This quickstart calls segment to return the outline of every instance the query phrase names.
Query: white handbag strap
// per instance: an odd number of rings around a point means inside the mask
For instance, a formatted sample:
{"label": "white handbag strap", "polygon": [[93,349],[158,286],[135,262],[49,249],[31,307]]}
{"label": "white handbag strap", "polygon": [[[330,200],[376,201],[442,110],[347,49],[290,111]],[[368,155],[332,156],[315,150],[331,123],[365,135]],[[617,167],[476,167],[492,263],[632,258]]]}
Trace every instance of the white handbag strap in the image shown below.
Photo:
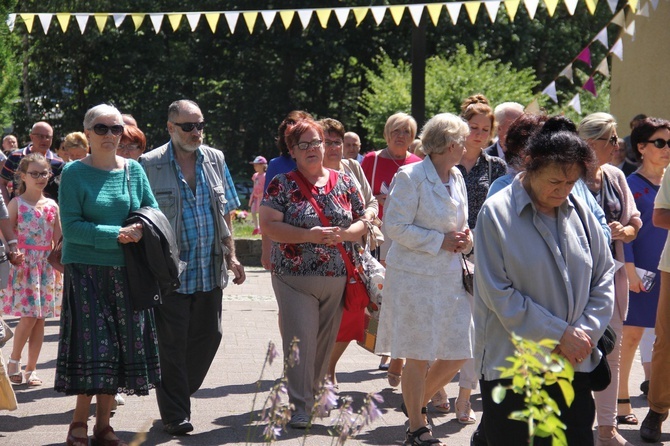
{"label": "white handbag strap", "polygon": [[[379,155],[380,155],[381,151],[381,150],[375,152],[375,156],[371,180],[371,186],[373,189],[373,194],[374,192],[374,188],[377,164]],[[380,188],[381,190],[381,185]]]}

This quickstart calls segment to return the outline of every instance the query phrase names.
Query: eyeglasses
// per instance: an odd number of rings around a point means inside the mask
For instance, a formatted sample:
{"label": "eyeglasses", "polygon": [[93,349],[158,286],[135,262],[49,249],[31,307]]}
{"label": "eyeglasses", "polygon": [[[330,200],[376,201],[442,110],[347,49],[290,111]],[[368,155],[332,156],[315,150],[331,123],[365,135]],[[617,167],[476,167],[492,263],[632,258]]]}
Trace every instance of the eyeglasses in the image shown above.
{"label": "eyeglasses", "polygon": [[611,145],[614,147],[618,146],[618,136],[614,135],[613,135],[609,138],[597,138],[597,140],[602,141],[606,141]]}
{"label": "eyeglasses", "polygon": [[123,125],[115,125],[109,126],[102,124],[95,124],[92,129],[98,136],[103,136],[107,135],[111,130],[112,135],[117,136],[121,135],[123,133],[124,127]]}
{"label": "eyeglasses", "polygon": [[297,147],[301,150],[305,151],[311,148],[316,148],[321,147],[322,143],[323,143],[321,140],[317,139],[310,142],[301,142],[294,145],[293,147]]}
{"label": "eyeglasses", "polygon": [[324,143],[325,147],[333,147],[338,148],[342,147],[343,143],[343,141],[339,140],[331,141],[333,140],[326,140]]}
{"label": "eyeglasses", "polygon": [[47,135],[43,134],[31,133],[31,135],[43,140],[51,140],[53,137],[53,135]]}
{"label": "eyeglasses", "polygon": [[180,123],[172,122],[172,124],[177,126],[181,128],[181,130],[187,133],[191,132],[194,128],[198,130],[198,131],[202,131],[203,130],[205,126],[205,121],[200,121],[202,122],[194,123]]}
{"label": "eyeglasses", "polygon": [[140,150],[140,146],[137,144],[119,144],[118,146],[118,150],[120,150],[135,151]]}
{"label": "eyeglasses", "polygon": [[33,179],[37,179],[41,177],[42,178],[46,179],[50,177],[51,177],[52,173],[48,171],[38,172],[32,171],[34,172],[26,172],[26,174],[30,175]]}
{"label": "eyeglasses", "polygon": [[667,148],[665,147],[670,148],[670,140],[664,140],[660,138],[657,139],[644,142],[653,144],[656,148],[660,149]]}

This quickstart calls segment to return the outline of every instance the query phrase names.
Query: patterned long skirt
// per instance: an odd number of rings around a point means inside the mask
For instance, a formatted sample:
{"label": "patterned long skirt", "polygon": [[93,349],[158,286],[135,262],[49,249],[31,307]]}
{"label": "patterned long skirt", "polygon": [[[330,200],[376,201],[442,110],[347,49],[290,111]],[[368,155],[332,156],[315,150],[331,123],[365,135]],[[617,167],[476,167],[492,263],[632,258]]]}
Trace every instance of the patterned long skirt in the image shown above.
{"label": "patterned long skirt", "polygon": [[133,312],[128,287],[125,267],[115,267],[80,264],[67,264],[66,267],[55,383],[55,390],[69,395],[80,394],[112,394],[121,393],[145,395],[160,382],[158,347],[153,310]]}

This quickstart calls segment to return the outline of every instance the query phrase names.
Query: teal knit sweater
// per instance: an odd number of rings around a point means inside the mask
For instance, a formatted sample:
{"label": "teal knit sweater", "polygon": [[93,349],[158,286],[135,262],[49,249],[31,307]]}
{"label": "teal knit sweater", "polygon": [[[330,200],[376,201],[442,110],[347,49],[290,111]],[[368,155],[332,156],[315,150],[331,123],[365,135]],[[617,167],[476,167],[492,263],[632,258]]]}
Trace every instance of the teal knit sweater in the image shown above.
{"label": "teal knit sweater", "polygon": [[[65,165],[60,176],[59,199],[63,240],[62,262],[106,266],[125,266],[125,261],[121,246],[117,239],[119,232],[131,209],[129,201],[128,185],[124,169],[108,171],[95,168],[75,160]],[[130,182],[132,193],[132,210],[144,206],[158,207],[143,169],[137,162],[129,159]]]}

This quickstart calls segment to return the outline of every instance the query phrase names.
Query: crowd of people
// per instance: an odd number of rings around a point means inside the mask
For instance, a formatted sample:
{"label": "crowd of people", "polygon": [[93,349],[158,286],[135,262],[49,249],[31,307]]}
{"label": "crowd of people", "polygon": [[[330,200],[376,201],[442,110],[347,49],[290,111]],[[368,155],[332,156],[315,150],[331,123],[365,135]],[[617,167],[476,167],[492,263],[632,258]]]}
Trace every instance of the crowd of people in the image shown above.
{"label": "crowd of people", "polygon": [[[316,119],[306,111],[294,110],[278,125],[277,158],[255,157],[251,206],[255,233],[263,236],[261,264],[271,272],[285,359],[290,360],[299,341],[300,360],[285,369],[293,429],[305,429],[313,422],[317,395],[326,382],[337,392],[336,364],[351,341],[362,341],[371,312],[379,321],[375,350],[391,387],[402,386],[402,410],[409,419],[403,442],[416,446],[444,444],[433,436],[427,408],[449,413],[452,408],[444,388],[459,373],[459,391],[452,410],[459,424],[477,423],[470,401],[472,390],[481,389],[483,413],[472,439],[474,445],[526,444],[528,427],[508,415],[524,408],[524,395],[510,394],[501,402],[494,399],[494,389],[512,384],[501,370],[514,353],[513,334],[532,341],[554,340],[553,352],[574,370],[574,401],[567,401],[560,385],[548,383],[543,389],[555,402],[568,444],[630,445],[617,431],[618,424],[639,424],[631,409],[628,382],[636,348],[641,347],[650,410],[639,431],[643,441],[657,442],[670,407],[670,390],[664,369],[670,350],[670,328],[663,316],[670,305],[670,178],[663,175],[670,161],[670,121],[637,115],[629,139],[619,139],[614,116],[596,112],[575,123],[564,117],[529,114],[517,102],[503,102],[494,108],[482,94],[464,98],[459,115],[441,112],[420,127],[410,115],[400,112],[389,117],[384,128],[385,148],[361,155],[361,139],[334,118]],[[19,317],[6,371],[12,384],[43,385],[37,373],[45,318],[61,316],[55,390],[77,397],[65,444],[72,446],[88,445],[91,402],[96,397],[93,439],[102,446],[123,446],[110,424],[112,410],[128,395],[145,395],[154,388],[164,430],[173,436],[192,432],[190,396],[200,388],[222,339],[222,289],[245,281],[244,268],[236,258],[230,214],[241,205],[222,152],[203,145],[204,116],[197,103],[183,99],[170,105],[167,116],[168,143],[147,152],[147,140],[134,118],[105,103],[89,109],[81,130],[67,134],[52,153],[53,129],[44,121],[32,126],[29,145],[21,150],[13,134],[2,138],[6,155],[0,175],[0,227],[11,268],[7,286],[1,291],[3,315]],[[174,257],[172,278],[156,273],[141,292],[126,267],[135,245],[161,249],[147,242],[160,229],[167,233],[161,248]],[[351,293],[365,262],[362,251],[385,267],[383,302],[375,309]],[[474,265],[474,291],[465,289],[463,265]],[[153,295],[157,301],[138,309],[139,295]],[[364,240],[378,232],[378,247],[371,250]],[[612,348],[605,353],[599,344],[612,333]],[[26,343],[29,349],[24,370],[21,360]],[[535,439],[535,444],[550,444],[551,439]],[[139,213],[144,220],[128,218]]]}

